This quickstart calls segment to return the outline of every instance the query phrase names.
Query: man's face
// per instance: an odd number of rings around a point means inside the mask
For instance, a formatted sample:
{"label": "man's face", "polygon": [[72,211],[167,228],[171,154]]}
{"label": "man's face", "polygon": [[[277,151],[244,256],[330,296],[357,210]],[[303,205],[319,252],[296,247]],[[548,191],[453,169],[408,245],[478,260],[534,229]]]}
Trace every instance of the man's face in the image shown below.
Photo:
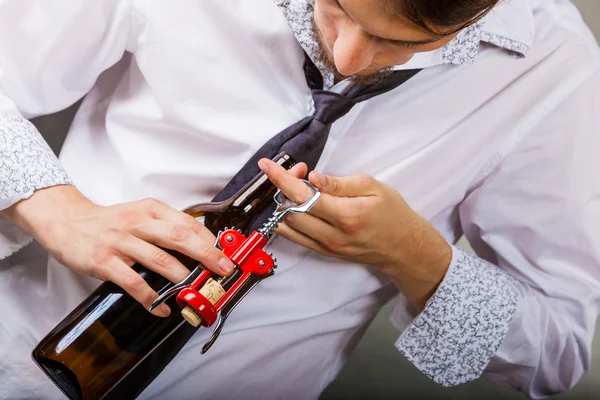
{"label": "man's face", "polygon": [[442,47],[453,39],[457,34],[442,37],[432,35],[400,15],[395,15],[384,8],[379,0],[316,0],[314,21],[317,35],[323,50],[322,60],[332,66],[343,77],[352,77],[356,80],[363,81],[375,80],[389,72],[391,66],[407,63],[415,53],[431,51]]}

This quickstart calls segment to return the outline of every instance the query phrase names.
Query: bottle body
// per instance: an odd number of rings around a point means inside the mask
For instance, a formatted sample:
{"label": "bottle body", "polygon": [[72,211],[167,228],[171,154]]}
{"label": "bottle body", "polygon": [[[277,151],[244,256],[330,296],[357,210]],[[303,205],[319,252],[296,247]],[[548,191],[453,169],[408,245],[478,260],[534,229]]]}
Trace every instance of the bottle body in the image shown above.
{"label": "bottle body", "polygon": [[[111,282],[104,282],[41,341],[33,352],[33,359],[52,381],[71,399],[102,399],[142,361],[184,323],[174,297],[166,302],[173,309],[169,317],[163,318],[154,316],[118,286]],[[259,174],[233,197],[222,202],[195,205],[184,211],[201,221],[214,235],[229,226],[245,231],[256,217],[270,204],[276,189],[264,174]],[[137,263],[133,267],[156,292],[171,284],[167,279],[147,269]],[[199,263],[182,254],[169,251],[192,271]],[[288,155],[279,155],[275,161],[288,169],[295,163]]]}

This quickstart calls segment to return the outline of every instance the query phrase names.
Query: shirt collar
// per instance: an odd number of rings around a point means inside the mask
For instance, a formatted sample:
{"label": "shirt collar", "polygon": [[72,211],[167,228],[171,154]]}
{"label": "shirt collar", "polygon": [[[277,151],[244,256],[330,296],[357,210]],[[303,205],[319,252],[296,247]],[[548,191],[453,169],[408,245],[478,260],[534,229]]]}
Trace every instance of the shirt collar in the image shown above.
{"label": "shirt collar", "polygon": [[[461,31],[456,38],[442,48],[434,51],[416,54],[408,63],[396,66],[395,69],[404,69],[425,68],[443,64],[451,64],[458,65],[475,62],[480,50],[480,44],[484,42],[505,50],[509,54],[519,57],[525,57],[534,39],[534,21],[531,0],[502,1],[487,15],[479,22]],[[314,0],[272,0],[281,9],[297,39],[308,54],[323,74],[326,88],[330,88],[333,84],[333,75],[313,57],[318,50],[319,43],[314,40],[312,27]]]}
{"label": "shirt collar", "polygon": [[525,57],[533,41],[534,31],[533,11],[529,0],[515,0],[511,1],[503,1],[478,23],[463,30],[454,40],[438,51],[442,53],[442,64],[462,64],[474,62],[479,52],[480,44],[484,42],[496,46],[505,50],[510,54],[520,57]]}

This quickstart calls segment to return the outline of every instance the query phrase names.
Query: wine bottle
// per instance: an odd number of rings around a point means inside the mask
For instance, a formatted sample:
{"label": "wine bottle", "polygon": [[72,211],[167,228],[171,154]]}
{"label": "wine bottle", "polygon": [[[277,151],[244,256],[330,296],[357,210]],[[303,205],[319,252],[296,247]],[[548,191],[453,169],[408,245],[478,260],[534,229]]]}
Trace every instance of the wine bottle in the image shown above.
{"label": "wine bottle", "polygon": [[[159,345],[184,322],[173,296],[167,303],[173,310],[168,318],[155,317],[121,288],[111,282],[104,282],[45,337],[33,351],[32,356],[35,362],[56,385],[71,399],[102,399]],[[222,202],[199,204],[183,210],[200,221],[214,234],[228,227],[234,227],[246,233],[253,220],[270,204],[277,188],[261,172],[234,196]],[[139,264],[132,266],[156,292],[171,284],[167,279]],[[191,270],[197,266],[198,262],[177,252],[169,251]],[[287,169],[291,168],[295,163],[289,155],[281,154],[273,160]],[[139,393],[144,387],[138,389],[132,388],[132,392]]]}

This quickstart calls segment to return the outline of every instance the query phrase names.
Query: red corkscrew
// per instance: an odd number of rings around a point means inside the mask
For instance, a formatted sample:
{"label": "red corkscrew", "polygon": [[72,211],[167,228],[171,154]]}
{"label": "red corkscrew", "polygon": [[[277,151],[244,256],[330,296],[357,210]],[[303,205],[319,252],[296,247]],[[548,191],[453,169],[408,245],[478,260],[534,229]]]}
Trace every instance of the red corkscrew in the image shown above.
{"label": "red corkscrew", "polygon": [[[218,246],[229,259],[234,263],[241,274],[227,291],[219,298],[209,299],[199,291],[207,282],[213,273],[206,269],[196,278],[192,284],[179,292],[176,298],[179,305],[183,310],[190,306],[201,317],[203,326],[210,326],[216,321],[218,312],[244,287],[252,274],[265,277],[272,274],[275,267],[273,257],[262,249],[267,245],[267,240],[259,231],[253,231],[247,238],[239,231],[232,229],[227,229],[219,234],[217,241]],[[184,314],[187,320],[195,326],[194,319],[190,318]],[[208,291],[209,295],[218,296],[212,291]],[[216,301],[213,306],[212,300]],[[221,282],[216,281],[221,286]]]}
{"label": "red corkscrew", "polygon": [[179,306],[183,309],[182,314],[186,321],[195,326],[209,327],[218,322],[211,337],[203,347],[202,353],[206,352],[212,345],[221,331],[225,321],[231,312],[250,290],[254,288],[260,281],[272,275],[276,268],[275,259],[264,250],[276,227],[288,213],[307,213],[320,197],[321,193],[308,181],[303,181],[313,192],[311,198],[300,206],[287,199],[280,190],[275,194],[274,199],[278,206],[274,213],[264,225],[257,231],[252,231],[247,238],[239,230],[229,229],[219,232],[215,245],[234,263],[235,267],[233,274],[227,277],[215,277],[214,273],[200,266],[195,269],[181,282],[176,285],[163,289],[149,310],[153,310],[173,295],[177,294],[176,300]]}

